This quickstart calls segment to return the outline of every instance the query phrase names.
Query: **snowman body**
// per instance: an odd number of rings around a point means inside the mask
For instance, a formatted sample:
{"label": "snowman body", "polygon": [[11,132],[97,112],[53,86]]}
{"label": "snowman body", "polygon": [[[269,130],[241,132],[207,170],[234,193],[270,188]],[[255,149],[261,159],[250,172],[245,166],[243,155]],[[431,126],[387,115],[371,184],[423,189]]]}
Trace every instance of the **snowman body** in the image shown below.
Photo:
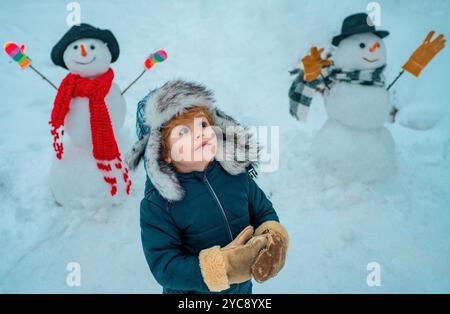
{"label": "snowman body", "polygon": [[324,97],[324,104],[329,119],[333,119],[348,127],[363,130],[369,130],[378,128],[383,126],[387,120],[391,108],[388,90],[380,86],[367,86],[343,82],[336,82],[331,88],[329,92]]}
{"label": "snowman body", "polygon": [[[392,136],[389,131],[384,125],[388,118],[391,107],[388,91],[383,87],[375,85],[365,85],[336,81],[324,95],[324,102],[328,118],[313,141],[312,152],[314,159],[320,168],[333,176],[346,181],[372,181],[392,174],[395,170],[395,146]],[[351,71],[358,70],[373,70],[386,64],[386,53],[384,44],[380,38],[370,32],[351,36],[343,40],[339,45],[334,56],[334,63],[336,67]]]}
{"label": "snowman body", "polygon": [[[54,159],[50,172],[50,187],[56,202],[65,207],[73,207],[95,209],[106,208],[123,202],[124,198],[121,194],[111,197],[109,189],[97,167],[96,161],[92,155],[93,144],[92,146],[89,106],[89,99],[85,97],[73,97],[70,103],[70,109],[64,121],[65,134],[69,137],[64,139],[64,152],[62,160]],[[94,78],[108,71],[111,61],[111,55],[105,43],[97,39],[80,39],[69,45],[64,53],[64,61],[67,67],[72,73],[88,78]],[[118,86],[113,82],[105,99],[117,143],[120,150],[126,145],[122,130],[124,124],[126,112],[126,103]],[[118,179],[118,191],[124,191],[124,184]]]}

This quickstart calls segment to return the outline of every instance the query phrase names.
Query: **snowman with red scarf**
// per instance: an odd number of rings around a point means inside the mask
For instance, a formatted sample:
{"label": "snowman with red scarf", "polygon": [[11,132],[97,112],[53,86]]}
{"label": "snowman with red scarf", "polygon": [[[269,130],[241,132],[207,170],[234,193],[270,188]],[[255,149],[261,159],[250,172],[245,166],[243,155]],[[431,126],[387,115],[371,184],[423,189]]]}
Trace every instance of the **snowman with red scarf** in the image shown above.
{"label": "snowman with red scarf", "polygon": [[[50,173],[50,187],[57,203],[65,207],[71,206],[87,208],[103,208],[124,201],[124,196],[130,193],[131,183],[127,169],[121,158],[120,143],[125,144],[122,130],[125,120],[126,104],[119,88],[113,81],[115,72],[109,66],[119,58],[119,45],[111,31],[99,29],[87,24],[72,26],[52,49],[51,58],[54,63],[70,71],[59,86],[51,114],[50,124],[56,158],[52,165]],[[69,135],[70,141],[63,140],[65,134]]]}

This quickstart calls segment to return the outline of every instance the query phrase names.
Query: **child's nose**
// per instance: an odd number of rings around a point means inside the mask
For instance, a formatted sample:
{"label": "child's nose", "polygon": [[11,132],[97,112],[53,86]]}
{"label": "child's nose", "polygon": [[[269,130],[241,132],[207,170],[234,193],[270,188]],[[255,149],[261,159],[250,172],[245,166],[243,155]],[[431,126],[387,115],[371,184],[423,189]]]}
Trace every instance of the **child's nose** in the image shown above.
{"label": "child's nose", "polygon": [[378,47],[379,49],[379,43],[376,41],[373,45],[373,46],[369,48],[369,50],[372,54],[373,53],[377,50]]}

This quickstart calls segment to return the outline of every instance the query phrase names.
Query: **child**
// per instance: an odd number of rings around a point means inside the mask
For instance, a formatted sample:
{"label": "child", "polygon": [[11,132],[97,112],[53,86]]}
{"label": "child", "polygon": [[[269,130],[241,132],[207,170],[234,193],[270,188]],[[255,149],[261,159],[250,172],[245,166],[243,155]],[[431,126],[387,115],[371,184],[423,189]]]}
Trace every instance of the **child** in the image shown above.
{"label": "child", "polygon": [[288,234],[280,223],[271,203],[246,171],[257,158],[258,149],[247,130],[215,107],[212,93],[200,85],[183,81],[170,81],[160,88],[150,93],[137,108],[145,107],[145,111],[138,114],[138,118],[144,118],[143,127],[138,120],[139,139],[126,159],[133,170],[143,158],[147,174],[145,196],[141,203],[141,234],[144,253],[151,271],[165,293],[252,293],[251,276],[262,282],[276,275],[283,266],[288,245]]}

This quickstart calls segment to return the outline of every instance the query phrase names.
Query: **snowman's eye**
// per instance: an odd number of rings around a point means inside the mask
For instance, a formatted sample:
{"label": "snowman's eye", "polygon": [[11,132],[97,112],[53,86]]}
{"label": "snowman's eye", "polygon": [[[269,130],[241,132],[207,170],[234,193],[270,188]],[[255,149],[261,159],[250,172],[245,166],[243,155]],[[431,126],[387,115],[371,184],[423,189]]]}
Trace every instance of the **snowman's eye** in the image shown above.
{"label": "snowman's eye", "polygon": [[95,50],[95,45],[91,45],[90,48],[91,50]]}
{"label": "snowman's eye", "polygon": [[74,45],[73,48],[75,50],[79,49],[78,48],[78,45]]}
{"label": "snowman's eye", "polygon": [[365,48],[366,47],[365,43],[360,43],[359,46],[361,49]]}

